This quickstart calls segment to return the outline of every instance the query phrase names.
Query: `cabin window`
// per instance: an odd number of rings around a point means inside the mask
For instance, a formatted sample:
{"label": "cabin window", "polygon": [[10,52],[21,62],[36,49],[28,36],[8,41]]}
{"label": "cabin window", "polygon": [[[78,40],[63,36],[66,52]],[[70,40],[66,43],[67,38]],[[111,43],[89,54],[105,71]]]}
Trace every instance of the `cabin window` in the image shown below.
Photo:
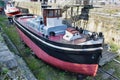
{"label": "cabin window", "polygon": [[55,17],[61,17],[61,9],[45,9],[43,13],[43,16],[46,17],[52,18]]}
{"label": "cabin window", "polygon": [[54,16],[58,16],[58,11],[56,9],[55,12]]}
{"label": "cabin window", "polygon": [[61,16],[61,11],[59,10],[55,10],[54,15],[54,16],[58,17]]}
{"label": "cabin window", "polygon": [[58,16],[61,16],[61,10],[57,10],[58,14]]}
{"label": "cabin window", "polygon": [[53,10],[49,10],[48,12],[48,16],[51,17],[55,16],[54,15]]}

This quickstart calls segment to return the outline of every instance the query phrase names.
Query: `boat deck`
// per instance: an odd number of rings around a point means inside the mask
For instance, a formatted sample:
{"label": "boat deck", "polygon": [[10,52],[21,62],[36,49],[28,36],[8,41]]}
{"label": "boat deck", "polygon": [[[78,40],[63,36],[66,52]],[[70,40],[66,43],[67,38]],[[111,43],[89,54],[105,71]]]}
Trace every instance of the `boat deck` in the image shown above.
{"label": "boat deck", "polygon": [[[81,38],[76,39],[71,41],[66,41],[68,40],[63,39],[64,34],[60,34],[60,35],[53,36],[49,36],[48,38],[49,40],[61,43],[69,44],[73,44],[77,45],[86,41],[87,41],[87,38],[88,36],[84,34],[80,34]],[[18,20],[20,23],[31,31],[34,32],[34,33],[39,35],[42,36],[42,34],[36,30],[34,29],[32,29],[32,27],[26,24],[25,21],[27,21],[28,18],[24,17],[23,18],[19,18]],[[28,17],[32,19],[33,18],[35,17]]]}
{"label": "boat deck", "polygon": [[79,45],[77,44],[82,43],[86,41],[87,39],[86,38],[87,36],[86,35],[82,35],[82,38],[79,38],[75,40],[69,41],[68,41],[64,39],[63,40],[63,35],[58,35],[60,36],[50,36],[49,39],[53,41],[55,41],[61,43],[72,44]]}

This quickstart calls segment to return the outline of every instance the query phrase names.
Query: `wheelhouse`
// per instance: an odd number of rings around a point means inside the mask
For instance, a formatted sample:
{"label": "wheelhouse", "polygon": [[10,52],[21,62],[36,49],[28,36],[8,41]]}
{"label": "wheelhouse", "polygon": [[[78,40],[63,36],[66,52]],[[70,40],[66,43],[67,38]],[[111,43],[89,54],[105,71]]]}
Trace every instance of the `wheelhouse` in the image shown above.
{"label": "wheelhouse", "polygon": [[62,17],[62,15],[61,11],[62,13],[61,9],[55,9],[47,8],[43,10],[43,15],[45,26],[46,24],[46,19],[49,18],[57,18]]}

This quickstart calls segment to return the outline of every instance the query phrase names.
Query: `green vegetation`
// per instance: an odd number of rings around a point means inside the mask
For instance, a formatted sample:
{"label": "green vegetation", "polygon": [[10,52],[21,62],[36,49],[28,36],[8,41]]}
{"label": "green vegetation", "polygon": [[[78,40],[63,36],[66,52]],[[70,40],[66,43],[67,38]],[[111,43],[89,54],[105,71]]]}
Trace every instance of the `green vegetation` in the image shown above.
{"label": "green vegetation", "polygon": [[112,42],[110,42],[111,51],[113,52],[117,52],[118,49],[120,49],[120,47]]}
{"label": "green vegetation", "polygon": [[1,62],[0,65],[0,79],[3,80],[8,80],[10,78],[8,77],[7,76],[8,71],[9,71],[7,67],[5,67]]}
{"label": "green vegetation", "polygon": [[[115,71],[113,75],[114,75],[118,77],[120,80],[120,64],[116,63],[118,62],[112,61],[110,62],[106,65],[104,67],[105,70],[114,69]],[[120,57],[118,57],[119,58],[120,60]],[[110,79],[109,78],[109,80],[110,80]]]}

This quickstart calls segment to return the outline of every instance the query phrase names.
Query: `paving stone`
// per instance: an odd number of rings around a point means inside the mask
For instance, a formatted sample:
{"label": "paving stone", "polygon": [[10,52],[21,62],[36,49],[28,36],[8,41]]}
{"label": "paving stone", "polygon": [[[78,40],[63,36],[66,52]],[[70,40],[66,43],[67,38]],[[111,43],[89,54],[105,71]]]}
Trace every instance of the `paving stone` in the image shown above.
{"label": "paving stone", "polygon": [[0,61],[5,62],[9,60],[14,59],[14,55],[9,51],[4,51],[0,52]]}
{"label": "paving stone", "polygon": [[18,63],[20,69],[22,73],[26,78],[28,80],[37,80],[35,77],[26,65],[26,64],[22,58],[16,55],[15,54],[16,58],[16,59]]}
{"label": "paving stone", "polygon": [[6,62],[5,63],[8,68],[12,70],[16,69],[18,66],[18,64],[16,60],[14,59],[12,59]]}
{"label": "paving stone", "polygon": [[112,74],[116,71],[113,69],[109,69],[107,72],[110,74],[105,73],[102,75],[102,79],[106,79],[110,78],[110,75],[109,74],[113,75]]}
{"label": "paving stone", "polygon": [[0,52],[4,51],[8,51],[9,50],[7,46],[5,44],[1,44],[0,42]]}
{"label": "paving stone", "polygon": [[100,60],[99,65],[102,66],[111,61],[116,57],[118,56],[118,55],[109,51],[103,51],[102,56],[102,58]]}
{"label": "paving stone", "polygon": [[15,57],[11,52],[7,50],[8,51],[4,51],[0,52],[0,62],[4,63],[9,69],[13,69],[17,67],[18,65],[15,59]]}

